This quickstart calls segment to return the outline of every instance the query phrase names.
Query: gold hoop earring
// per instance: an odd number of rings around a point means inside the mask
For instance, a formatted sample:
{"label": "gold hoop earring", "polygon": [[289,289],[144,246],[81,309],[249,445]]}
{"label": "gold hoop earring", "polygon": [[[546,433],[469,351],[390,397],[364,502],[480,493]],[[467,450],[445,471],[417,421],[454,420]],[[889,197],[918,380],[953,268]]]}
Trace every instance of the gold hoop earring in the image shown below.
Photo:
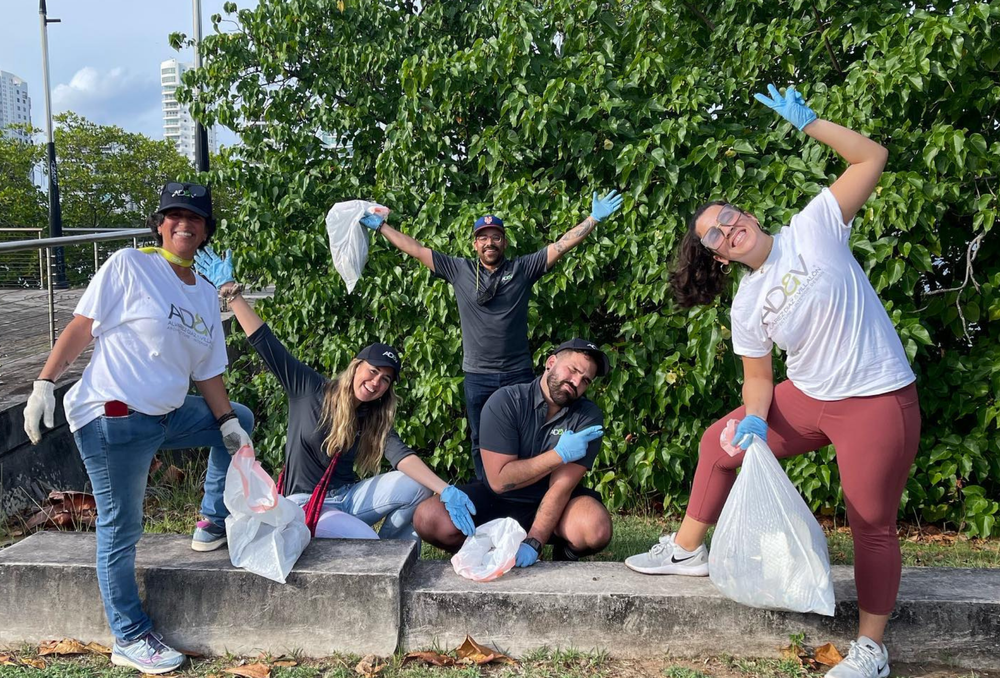
{"label": "gold hoop earring", "polygon": [[724,264],[726,265],[722,265],[722,272],[726,275],[728,275],[731,271],[731,264]]}

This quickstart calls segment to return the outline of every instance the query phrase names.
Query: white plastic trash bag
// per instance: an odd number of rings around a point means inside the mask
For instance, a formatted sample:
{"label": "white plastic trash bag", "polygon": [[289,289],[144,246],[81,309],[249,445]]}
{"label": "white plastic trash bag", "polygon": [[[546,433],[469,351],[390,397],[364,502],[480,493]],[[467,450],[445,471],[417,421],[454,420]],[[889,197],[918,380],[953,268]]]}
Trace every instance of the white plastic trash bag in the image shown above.
{"label": "white plastic trash bag", "polygon": [[303,509],[288,499],[279,495],[273,481],[256,460],[252,449],[245,445],[234,455],[227,473],[224,495],[224,503],[231,513],[225,520],[230,558],[233,565],[275,581],[283,583],[309,541],[310,537]]}
{"label": "white plastic trash bag", "polygon": [[361,200],[353,200],[335,204],[329,211],[326,217],[326,225],[334,266],[347,285],[348,293],[352,292],[360,277],[367,260],[369,239],[368,229],[359,222],[366,214],[377,213],[384,217],[389,214],[389,209],[375,203]]}
{"label": "white plastic trash bag", "polygon": [[514,566],[516,554],[521,543],[527,536],[525,531],[516,520],[508,517],[493,520],[477,527],[475,534],[467,538],[461,549],[452,557],[451,562],[456,573],[473,581],[491,581],[501,576]]}
{"label": "white plastic trash bag", "polygon": [[755,436],[744,458],[741,470],[722,512],[713,537],[709,557],[710,578],[722,593],[737,602],[753,607],[815,613],[833,616],[835,608],[834,590],[831,578],[827,542],[822,529],[766,444]]}

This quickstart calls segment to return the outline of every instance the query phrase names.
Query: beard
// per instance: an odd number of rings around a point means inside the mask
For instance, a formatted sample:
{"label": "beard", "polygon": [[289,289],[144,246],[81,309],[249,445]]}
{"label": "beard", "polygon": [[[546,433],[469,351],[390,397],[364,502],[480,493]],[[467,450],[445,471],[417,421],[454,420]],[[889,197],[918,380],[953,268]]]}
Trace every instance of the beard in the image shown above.
{"label": "beard", "polygon": [[554,372],[550,372],[546,379],[546,383],[548,387],[550,399],[559,407],[563,407],[579,398],[575,388],[571,382],[558,379]]}

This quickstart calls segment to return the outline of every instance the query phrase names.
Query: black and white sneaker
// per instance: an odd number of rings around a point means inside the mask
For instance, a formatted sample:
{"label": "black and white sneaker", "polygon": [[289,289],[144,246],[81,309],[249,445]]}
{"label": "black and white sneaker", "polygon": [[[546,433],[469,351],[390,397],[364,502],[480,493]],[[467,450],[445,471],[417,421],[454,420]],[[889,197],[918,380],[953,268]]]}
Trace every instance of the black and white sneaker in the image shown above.
{"label": "black and white sneaker", "polygon": [[849,653],[841,662],[827,672],[826,678],[886,678],[890,672],[887,650],[884,645],[880,644],[865,636],[860,636],[856,641],[852,641]]}
{"label": "black and white sneaker", "polygon": [[673,541],[676,533],[672,534],[660,537],[659,542],[652,547],[648,552],[631,556],[625,560],[626,566],[635,571],[645,574],[670,574],[692,576],[705,576],[709,575],[708,562],[708,551],[704,544],[700,545],[696,550],[688,552]]}

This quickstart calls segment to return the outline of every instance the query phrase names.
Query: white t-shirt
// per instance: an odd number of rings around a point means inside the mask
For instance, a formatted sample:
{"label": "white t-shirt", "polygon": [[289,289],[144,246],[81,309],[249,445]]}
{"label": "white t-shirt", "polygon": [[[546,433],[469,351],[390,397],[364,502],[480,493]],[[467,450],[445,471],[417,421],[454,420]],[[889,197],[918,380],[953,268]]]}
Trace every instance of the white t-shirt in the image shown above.
{"label": "white t-shirt", "polygon": [[99,268],[73,313],[93,319],[92,332],[96,340],[93,355],[80,380],[65,395],[64,406],[70,430],[75,432],[104,413],[104,402],[117,400],[144,414],[160,416],[182,406],[190,386],[190,380],[202,381],[222,374],[228,362],[216,291],[209,283],[197,276],[195,285],[187,285],[179,279],[167,261],[157,254],[146,254],[134,249],[122,249],[115,253]]}
{"label": "white t-shirt", "polygon": [[741,356],[762,357],[770,353],[774,344],[786,352],[787,376],[799,389],[815,399],[827,401],[889,393],[915,381],[900,340],[878,296],[847,245],[851,224],[844,224],[841,209],[830,189],[825,189],[774,236],[773,248],[762,267],[742,277],[731,311],[734,351]]}

